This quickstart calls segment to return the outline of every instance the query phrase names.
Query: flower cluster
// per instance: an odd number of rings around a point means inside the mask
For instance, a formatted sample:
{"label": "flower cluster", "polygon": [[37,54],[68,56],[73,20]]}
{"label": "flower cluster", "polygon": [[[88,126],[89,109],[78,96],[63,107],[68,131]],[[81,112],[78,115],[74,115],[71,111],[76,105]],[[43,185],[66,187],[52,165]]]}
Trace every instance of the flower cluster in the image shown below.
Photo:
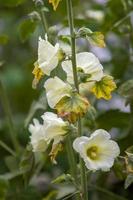
{"label": "flower cluster", "polygon": [[[62,148],[61,144],[64,139],[66,134],[70,134],[70,123],[75,124],[76,121],[86,113],[90,106],[89,100],[85,97],[85,92],[91,92],[98,98],[111,99],[111,93],[116,87],[113,77],[104,74],[103,67],[96,56],[89,52],[82,52],[76,54],[76,65],[79,89],[80,90],[80,94],[75,87],[73,73],[73,68],[72,64],[71,55],[69,56],[63,51],[58,43],[54,47],[46,38],[45,40],[39,37],[38,50],[38,59],[35,64],[35,68],[33,71],[34,76],[35,76],[34,80],[35,86],[43,76],[47,75],[48,77],[44,84],[44,86],[49,107],[55,110],[57,114],[50,112],[46,112],[42,117],[43,122],[42,124],[36,119],[33,120],[34,124],[29,125],[29,130],[31,134],[31,144],[34,152],[41,152],[45,151],[52,142],[52,149],[50,155],[54,162],[56,155]],[[89,137],[83,136],[75,139],[73,143],[73,148],[78,152],[85,162],[86,166],[89,170],[96,170],[100,169],[104,171],[108,170],[113,166],[114,160],[119,154],[119,148],[116,142],[110,140],[110,134],[103,130],[97,130]],[[51,73],[60,63],[62,68],[66,74],[66,81],[61,80],[58,76],[50,77]]]}

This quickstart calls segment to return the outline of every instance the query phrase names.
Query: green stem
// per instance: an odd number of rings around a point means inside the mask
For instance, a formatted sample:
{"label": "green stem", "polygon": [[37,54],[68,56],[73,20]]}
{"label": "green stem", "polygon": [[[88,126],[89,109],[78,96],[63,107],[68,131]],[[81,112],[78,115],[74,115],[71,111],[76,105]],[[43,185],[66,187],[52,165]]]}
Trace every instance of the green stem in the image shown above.
{"label": "green stem", "polygon": [[77,73],[76,60],[76,52],[75,48],[76,50],[75,43],[75,37],[74,24],[73,15],[72,0],[67,0],[67,4],[68,18],[70,30],[71,40],[72,57],[73,75],[74,79],[74,83],[77,90],[79,92],[78,77]]}
{"label": "green stem", "polygon": [[45,15],[45,14],[42,8],[40,10],[41,19],[44,31],[44,33],[46,33],[49,38],[49,34],[47,21]]}
{"label": "green stem", "polygon": [[15,149],[18,153],[19,149],[19,145],[16,135],[14,126],[12,118],[12,116],[9,104],[8,98],[5,91],[2,81],[1,79],[0,81],[0,94],[1,100],[5,114],[6,115],[9,129],[10,136]]}
{"label": "green stem", "polygon": [[44,4],[43,0],[37,1],[39,0],[35,0],[35,4],[40,14],[41,18],[42,25],[44,32],[45,35],[46,33],[49,38],[49,33],[48,26],[45,14],[44,8]]}
{"label": "green stem", "polygon": [[72,145],[70,136],[68,136],[67,139],[67,143],[66,147],[68,156],[68,160],[70,165],[70,169],[71,173],[74,178],[76,183],[78,183],[77,172],[76,168],[75,170],[76,162],[74,152],[72,148]]}
{"label": "green stem", "polygon": [[[72,142],[71,141],[70,134],[67,138],[66,151],[67,149],[68,160],[70,168],[70,170],[71,174],[75,181],[76,186],[78,186],[78,182],[77,171],[76,165],[77,165],[75,158],[74,152],[72,146]],[[80,195],[78,194],[76,194],[76,199],[79,200],[80,200]]]}
{"label": "green stem", "polygon": [[15,157],[16,157],[16,156],[15,152],[2,141],[0,139],[0,146],[2,147],[12,155]]}
{"label": "green stem", "polygon": [[[76,62],[76,52],[75,48],[76,50],[75,43],[75,37],[74,24],[73,13],[72,0],[67,0],[67,5],[68,19],[70,28],[71,40],[72,57],[72,60],[73,74],[75,87],[77,90],[79,94],[79,87],[78,78]],[[83,160],[80,157],[80,166],[81,176],[82,198],[84,200],[88,200],[87,182],[86,173],[85,165]],[[80,136],[82,135],[82,131],[81,120],[79,117],[78,124],[78,135]]]}

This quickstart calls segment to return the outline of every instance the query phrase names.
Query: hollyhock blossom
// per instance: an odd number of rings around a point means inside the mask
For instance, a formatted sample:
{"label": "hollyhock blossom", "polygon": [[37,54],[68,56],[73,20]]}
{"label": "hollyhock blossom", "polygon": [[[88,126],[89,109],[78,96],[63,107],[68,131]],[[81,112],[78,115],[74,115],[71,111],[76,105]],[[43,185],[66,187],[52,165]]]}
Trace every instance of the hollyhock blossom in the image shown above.
{"label": "hollyhock blossom", "polygon": [[45,151],[47,148],[50,142],[53,140],[53,145],[54,145],[58,144],[62,139],[63,141],[63,137],[68,131],[68,124],[69,123],[65,122],[55,114],[50,112],[47,112],[42,115],[43,122],[41,125],[40,122],[36,119],[34,119],[33,122],[35,124],[30,124],[29,129],[29,130],[31,134],[30,138],[31,140],[31,144],[34,152],[40,151],[41,152]]}
{"label": "hollyhock blossom", "polygon": [[[87,79],[84,81],[85,83],[86,84],[91,82],[100,81],[103,76],[103,68],[98,59],[94,54],[87,52],[84,52],[76,54],[76,58],[77,70],[79,74],[84,75],[82,76],[88,75],[88,77],[86,76]],[[72,84],[73,84],[73,77],[72,64],[71,60],[67,60],[62,62],[62,67],[65,72],[66,72],[67,76],[67,81]],[[81,86],[82,82],[80,85]]]}
{"label": "hollyhock blossom", "polygon": [[80,155],[83,159],[87,168],[93,171],[101,169],[103,171],[107,171],[113,166],[115,158],[120,154],[120,150],[118,144],[114,141],[109,138],[111,138],[109,133],[106,131],[102,129],[98,129],[100,130],[96,130],[90,137],[82,136],[75,139],[73,143],[73,147]]}
{"label": "hollyhock blossom", "polygon": [[72,88],[70,85],[62,81],[62,80],[55,76],[54,78],[50,78],[45,82],[44,87],[46,90],[46,94],[49,106],[52,108],[54,108],[59,101],[64,97],[66,97],[64,96],[70,97],[70,95]]}
{"label": "hollyhock blossom", "polygon": [[30,140],[32,146],[33,152],[42,152],[46,150],[48,146],[48,144],[46,140],[45,139],[45,133],[43,125],[39,123],[40,122],[36,119],[33,119],[33,124],[30,124],[29,127],[29,132],[31,133]]}
{"label": "hollyhock blossom", "polygon": [[57,67],[59,61],[61,56],[60,55],[60,48],[58,43],[57,42],[55,46],[54,46],[49,42],[48,41],[43,39],[40,37],[39,36],[38,49],[38,62],[37,60],[39,67],[40,69],[41,67],[42,72],[47,75],[49,76],[52,70],[56,67]]}

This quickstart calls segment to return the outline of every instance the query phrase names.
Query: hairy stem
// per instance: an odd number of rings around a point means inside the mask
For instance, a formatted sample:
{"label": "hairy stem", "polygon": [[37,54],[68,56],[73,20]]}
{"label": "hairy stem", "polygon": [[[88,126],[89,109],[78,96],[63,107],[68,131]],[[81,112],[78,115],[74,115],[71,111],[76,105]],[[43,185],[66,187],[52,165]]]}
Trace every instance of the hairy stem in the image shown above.
{"label": "hairy stem", "polygon": [[8,98],[5,91],[4,86],[2,82],[2,80],[0,80],[0,92],[1,102],[3,106],[4,111],[7,119],[9,129],[10,137],[14,146],[15,149],[18,153],[19,149],[19,143],[17,139],[15,130],[12,118],[12,116],[9,104]]}
{"label": "hairy stem", "polygon": [[[76,54],[75,37],[74,24],[73,13],[72,0],[67,0],[67,5],[68,19],[70,28],[71,42],[72,56],[72,60],[73,74],[75,87],[77,90],[79,94],[79,87],[77,71],[76,62]],[[83,160],[80,157],[80,162],[81,178],[81,185],[82,199],[84,200],[88,200],[87,182],[86,173],[85,165]],[[80,136],[82,135],[82,131],[81,120],[79,117],[78,124],[78,135]]]}

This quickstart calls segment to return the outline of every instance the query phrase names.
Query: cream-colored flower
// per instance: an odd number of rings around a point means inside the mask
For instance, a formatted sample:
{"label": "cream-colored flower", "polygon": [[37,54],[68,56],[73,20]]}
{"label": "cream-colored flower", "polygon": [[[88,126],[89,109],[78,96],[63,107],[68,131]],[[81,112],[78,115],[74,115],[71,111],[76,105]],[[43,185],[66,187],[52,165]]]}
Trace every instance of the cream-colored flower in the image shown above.
{"label": "cream-colored flower", "polygon": [[48,144],[44,137],[45,133],[43,125],[39,123],[40,122],[36,119],[33,119],[33,124],[30,124],[29,127],[29,131],[31,134],[30,138],[32,147],[33,148],[33,152],[42,152],[46,150],[48,146]]}
{"label": "cream-colored flower", "polygon": [[34,124],[30,124],[29,129],[31,136],[30,137],[33,150],[35,152],[39,151],[42,152],[46,150],[50,142],[53,140],[53,145],[55,145],[59,143],[63,140],[65,134],[67,134],[68,130],[68,124],[69,123],[65,122],[55,114],[50,112],[47,112],[42,115],[43,122],[41,125],[37,119],[35,119],[33,120]]}
{"label": "cream-colored flower", "polygon": [[64,97],[66,96],[70,97],[70,93],[72,89],[70,85],[62,81],[62,80],[55,76],[54,78],[50,78],[45,82],[44,87],[46,90],[46,94],[49,106],[52,108],[54,108],[59,101]]}
{"label": "cream-colored flower", "polygon": [[57,114],[51,112],[47,112],[42,115],[44,129],[45,131],[45,137],[46,141],[52,141],[50,140],[54,139],[54,144],[58,143],[61,139],[62,141],[62,136],[63,136],[67,133],[68,129],[68,123],[63,121],[60,117],[57,116]]}
{"label": "cream-colored flower", "polygon": [[120,150],[118,144],[114,141],[109,138],[111,138],[109,133],[106,131],[102,129],[98,129],[100,130],[96,130],[89,138],[85,136],[79,137],[74,140],[73,147],[80,155],[83,159],[86,165],[86,166],[89,170],[93,170],[93,171],[101,169],[103,171],[107,171],[112,167],[114,163],[114,159],[120,154]]}
{"label": "cream-colored flower", "polygon": [[[82,87],[86,87],[86,83],[88,88],[91,86],[94,81],[100,81],[103,76],[103,68],[98,59],[94,54],[87,52],[84,52],[76,54],[76,57],[77,71],[84,75],[88,75],[88,77],[85,83],[81,83],[80,85],[81,89]],[[72,84],[73,84],[73,77],[72,64],[71,60],[67,60],[62,62],[62,67],[65,72],[66,72],[67,76],[67,81]]]}
{"label": "cream-colored flower", "polygon": [[56,67],[57,67],[59,61],[59,57],[58,54],[60,50],[59,48],[59,44],[58,43],[54,46],[46,40],[45,40],[40,37],[39,36],[38,49],[38,61],[37,61],[39,66],[43,72],[44,74],[49,75],[50,75],[51,71]]}

